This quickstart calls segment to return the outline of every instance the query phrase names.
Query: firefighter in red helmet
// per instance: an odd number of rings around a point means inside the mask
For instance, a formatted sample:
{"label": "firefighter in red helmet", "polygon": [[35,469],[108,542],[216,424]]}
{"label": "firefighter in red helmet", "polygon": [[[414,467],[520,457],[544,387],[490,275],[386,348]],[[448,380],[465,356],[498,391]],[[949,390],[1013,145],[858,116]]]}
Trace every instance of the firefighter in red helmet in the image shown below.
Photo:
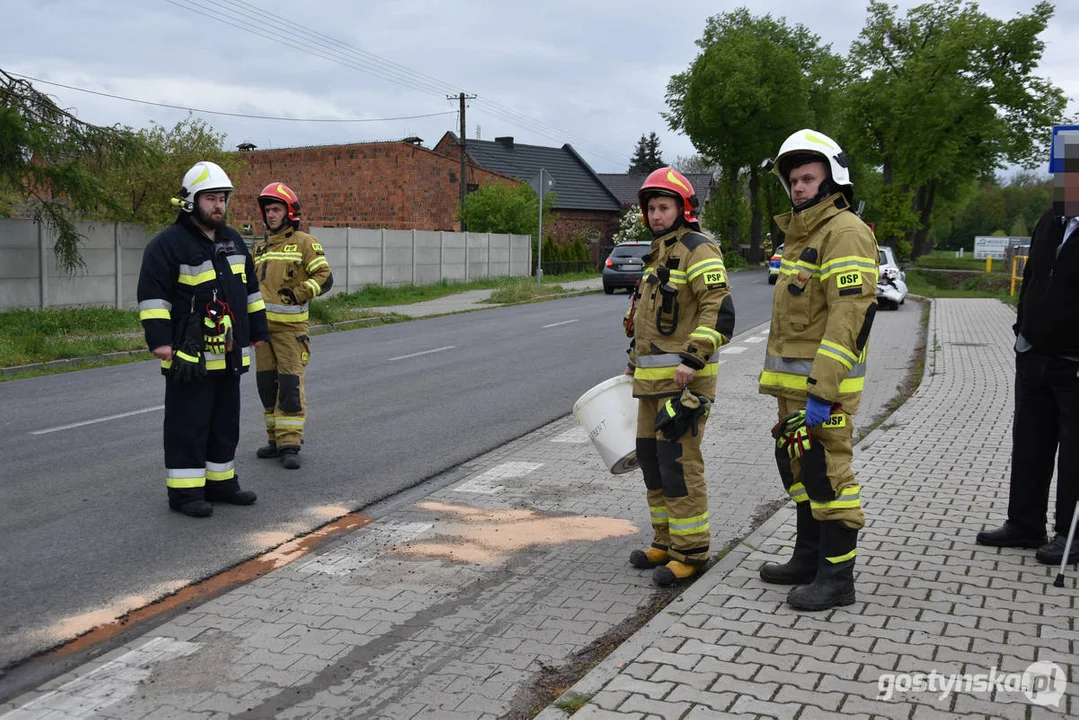
{"label": "firefighter in red helmet", "polygon": [[265,301],[270,341],[256,352],[256,383],[263,406],[268,443],[256,451],[259,458],[279,458],[286,469],[298,469],[301,464],[299,456],[306,418],[305,370],[310,357],[310,338],[308,332],[308,302],[331,289],[333,277],[322,246],[313,236],[299,231],[300,204],[297,194],[283,182],[272,182],[260,192],[258,199],[268,236],[254,246],[254,261],[262,295]]}
{"label": "firefighter in red helmet", "polygon": [[735,314],[722,254],[716,241],[700,229],[697,217],[699,204],[691,183],[679,171],[665,166],[648,175],[638,194],[645,224],[654,236],[643,276],[635,293],[635,310],[627,371],[634,378],[633,393],[638,399],[637,456],[643,473],[653,532],[651,547],[631,552],[630,561],[634,567],[653,570],[653,581],[661,586],[688,580],[701,571],[709,559],[710,535],[707,494],[701,445],[705,421],[715,396],[718,348],[729,342],[734,330]]}

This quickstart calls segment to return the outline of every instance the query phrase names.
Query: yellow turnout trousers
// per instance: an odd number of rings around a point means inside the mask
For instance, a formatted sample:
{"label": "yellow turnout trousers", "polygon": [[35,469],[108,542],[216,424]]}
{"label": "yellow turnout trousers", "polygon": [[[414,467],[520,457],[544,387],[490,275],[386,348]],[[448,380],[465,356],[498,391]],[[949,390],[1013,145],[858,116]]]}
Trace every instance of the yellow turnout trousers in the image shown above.
{"label": "yellow turnout trousers", "polygon": [[[800,458],[789,458],[784,450],[776,450],[776,459],[785,489],[796,503],[809,502],[814,518],[820,521],[840,521],[848,528],[861,529],[866,521],[860,503],[860,487],[851,467],[853,455],[851,440],[853,432],[852,416],[841,411],[832,414],[827,423],[809,429],[812,442],[810,449]],[[778,397],[778,414],[780,421],[791,413],[805,407],[805,401]]]}
{"label": "yellow turnout trousers", "polygon": [[709,560],[710,533],[707,494],[701,445],[705,421],[700,419],[696,437],[689,430],[675,442],[669,441],[654,429],[656,416],[667,397],[639,397],[636,447],[638,460],[644,476],[653,532],[653,547],[668,548],[670,559],[694,565],[702,565]]}
{"label": "yellow turnout trousers", "polygon": [[286,323],[270,321],[269,342],[256,349],[256,379],[259,395],[264,408],[264,417],[269,441],[280,449],[293,447],[298,449],[302,443],[306,412],[306,398],[304,386],[305,371],[310,355],[310,343],[306,323]]}

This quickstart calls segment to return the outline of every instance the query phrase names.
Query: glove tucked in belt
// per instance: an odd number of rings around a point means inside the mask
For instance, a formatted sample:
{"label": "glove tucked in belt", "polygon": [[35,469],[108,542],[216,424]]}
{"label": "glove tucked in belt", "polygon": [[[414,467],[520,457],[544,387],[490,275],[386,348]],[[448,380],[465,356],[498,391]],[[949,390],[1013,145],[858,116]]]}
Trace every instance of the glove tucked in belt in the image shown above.
{"label": "glove tucked in belt", "polygon": [[800,458],[810,449],[812,441],[806,423],[806,414],[804,409],[791,413],[774,425],[771,430],[772,437],[776,439],[776,449],[785,451],[790,459]]}
{"label": "glove tucked in belt", "polygon": [[206,347],[212,353],[222,355],[231,351],[233,347],[233,336],[234,318],[228,303],[218,300],[215,289],[212,299],[206,306],[206,314],[203,321]]}
{"label": "glove tucked in belt", "polygon": [[654,428],[656,432],[661,432],[668,441],[675,442],[688,431],[695,437],[699,434],[699,424],[708,417],[712,401],[706,397],[692,392],[687,389],[683,390],[682,395],[677,398],[670,398],[661,406],[655,420]]}
{"label": "glove tucked in belt", "polygon": [[205,360],[203,356],[204,342],[204,336],[199,317],[195,314],[188,314],[184,321],[184,326],[173,355],[170,372],[173,379],[180,382],[192,382],[206,375]]}

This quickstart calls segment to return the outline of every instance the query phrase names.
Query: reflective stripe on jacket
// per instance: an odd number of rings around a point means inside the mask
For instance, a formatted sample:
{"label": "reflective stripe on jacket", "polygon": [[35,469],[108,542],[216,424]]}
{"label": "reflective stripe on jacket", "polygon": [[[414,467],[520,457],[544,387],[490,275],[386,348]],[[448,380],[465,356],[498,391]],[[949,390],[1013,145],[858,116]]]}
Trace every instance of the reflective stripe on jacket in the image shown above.
{"label": "reflective stripe on jacket", "polygon": [[682,362],[698,371],[689,388],[693,391],[714,399],[718,363],[715,353],[733,336],[735,317],[727,274],[719,246],[710,236],[684,226],[653,241],[639,289],[634,321],[634,340],[630,350],[629,364],[634,370],[634,397],[677,395],[683,390],[674,383],[675,370]]}
{"label": "reflective stripe on jacket", "polygon": [[[308,301],[328,291],[332,285],[332,273],[321,244],[311,235],[290,228],[284,232],[269,236],[255,245],[253,251],[260,289],[266,303],[268,321],[273,322],[304,323],[308,321]],[[279,292],[286,288],[290,289],[296,298],[297,305],[284,304]]]}
{"label": "reflective stripe on jacket", "polygon": [[789,212],[774,218],[786,235],[781,271],[774,290],[772,315],[764,368],[760,376],[759,392],[804,401],[808,393],[827,401],[842,403],[845,413],[856,413],[864,386],[866,348],[876,306],[878,251],[871,229],[848,208],[844,195],[835,194],[801,213]]}
{"label": "reflective stripe on jacket", "polygon": [[[145,248],[137,288],[138,310],[149,349],[165,346],[177,346],[179,330],[192,312],[203,318],[206,304],[215,296],[228,304],[233,314],[233,348],[229,357],[204,353],[208,372],[244,373],[250,364],[249,343],[268,338],[265,306],[260,293],[251,256],[241,236],[233,229],[226,227],[216,230],[216,241],[208,239],[187,213],[181,211],[176,222],[157,235]],[[163,360],[162,371],[166,372],[172,363]]]}

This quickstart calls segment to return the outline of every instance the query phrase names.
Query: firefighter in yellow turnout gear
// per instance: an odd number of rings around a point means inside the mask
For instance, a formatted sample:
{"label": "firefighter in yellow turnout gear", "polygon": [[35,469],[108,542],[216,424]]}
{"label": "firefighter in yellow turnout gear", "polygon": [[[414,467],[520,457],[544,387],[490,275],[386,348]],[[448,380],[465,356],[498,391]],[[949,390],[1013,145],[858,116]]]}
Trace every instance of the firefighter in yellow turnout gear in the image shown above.
{"label": "firefighter in yellow turnout gear", "polygon": [[258,449],[257,454],[260,458],[280,457],[282,465],[288,469],[298,469],[301,465],[299,455],[306,417],[305,371],[310,355],[310,339],[308,333],[308,301],[328,291],[332,285],[332,273],[321,244],[313,237],[298,230],[300,213],[298,197],[287,185],[277,182],[265,186],[258,199],[269,235],[254,247],[254,262],[262,296],[265,300],[270,342],[256,351],[256,382],[263,405],[268,444]]}
{"label": "firefighter in yellow turnout gear", "polygon": [[802,610],[820,610],[855,602],[853,573],[858,531],[865,523],[860,501],[860,487],[852,470],[852,416],[857,412],[865,378],[867,344],[876,309],[877,245],[870,228],[851,210],[852,190],[847,158],[837,143],[819,132],[806,129],[789,136],[772,166],[794,204],[792,211],[774,218],[786,235],[781,271],[774,292],[771,326],[759,392],[777,397],[779,422],[772,432],[777,439],[775,454],[782,482],[796,504],[797,534],[792,558],[785,564],[769,563],[760,568],[760,578],[769,583],[797,585],[788,595],[787,604]]}
{"label": "firefighter in yellow turnout gear", "polygon": [[715,395],[718,349],[729,341],[734,332],[734,308],[721,251],[713,239],[701,231],[696,216],[698,201],[691,185],[681,172],[663,167],[649,175],[638,194],[644,218],[655,239],[625,327],[632,340],[626,374],[633,374],[633,395],[638,398],[637,455],[644,477],[653,533],[651,548],[631,552],[630,564],[641,569],[653,569],[653,581],[661,586],[690,579],[702,569],[710,557],[710,527],[701,443],[707,413]]}

